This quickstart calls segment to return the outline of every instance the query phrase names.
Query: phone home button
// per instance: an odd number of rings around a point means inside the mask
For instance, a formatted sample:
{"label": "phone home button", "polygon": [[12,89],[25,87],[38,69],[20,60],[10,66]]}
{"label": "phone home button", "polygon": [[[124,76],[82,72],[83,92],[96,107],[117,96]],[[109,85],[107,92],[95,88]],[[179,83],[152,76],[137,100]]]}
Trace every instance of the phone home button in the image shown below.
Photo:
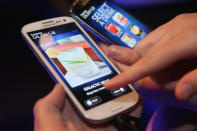
{"label": "phone home button", "polygon": [[110,109],[112,112],[116,112],[122,109],[124,107],[122,105],[118,105],[118,106],[113,107]]}

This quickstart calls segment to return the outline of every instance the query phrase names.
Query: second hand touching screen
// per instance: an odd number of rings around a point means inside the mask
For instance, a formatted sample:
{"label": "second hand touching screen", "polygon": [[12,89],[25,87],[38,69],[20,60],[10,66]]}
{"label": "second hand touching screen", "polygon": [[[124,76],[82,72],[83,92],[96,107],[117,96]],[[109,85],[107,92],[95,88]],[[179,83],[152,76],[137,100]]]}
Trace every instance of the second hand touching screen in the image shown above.
{"label": "second hand touching screen", "polygon": [[87,110],[101,104],[111,100],[120,96],[127,93],[131,92],[131,89],[128,87],[121,88],[117,90],[106,90],[103,86],[104,83],[117,74],[116,72],[108,62],[83,33],[73,22],[68,24],[62,25],[45,29],[40,30],[28,33],[29,37],[34,41],[39,49],[54,68],[64,82],[65,82],[67,86],[75,96],[84,108],[86,110]]}
{"label": "second hand touching screen", "polygon": [[137,43],[149,32],[148,28],[140,22],[137,19],[130,15],[119,7],[109,0],[92,0],[89,2],[85,4],[87,5],[82,5],[84,4],[80,2],[73,7],[71,8],[73,17],[80,21],[83,24],[90,27],[93,30],[100,36],[105,40],[111,44],[116,44],[127,47],[134,48]]}

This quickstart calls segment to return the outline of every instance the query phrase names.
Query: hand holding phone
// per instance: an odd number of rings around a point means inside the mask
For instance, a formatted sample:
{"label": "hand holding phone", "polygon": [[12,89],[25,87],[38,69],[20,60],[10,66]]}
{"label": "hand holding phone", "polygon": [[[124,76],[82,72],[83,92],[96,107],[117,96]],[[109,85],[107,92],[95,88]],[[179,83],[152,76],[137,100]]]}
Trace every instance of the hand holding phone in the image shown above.
{"label": "hand holding phone", "polygon": [[138,101],[138,95],[134,89],[129,85],[116,90],[106,90],[104,86],[103,86],[105,82],[112,78],[120,72],[116,68],[103,53],[96,44],[87,34],[77,22],[73,19],[69,17],[60,17],[47,20],[37,22],[24,26],[22,30],[22,33],[25,38],[35,54],[54,77],[64,88],[66,92],[76,108],[85,119],[93,123],[101,123],[107,121],[111,119],[116,115],[122,112],[130,109],[135,106]]}
{"label": "hand holding phone", "polygon": [[74,131],[79,131],[82,129],[85,131],[93,130],[94,131],[104,131],[102,130],[108,131],[112,131],[116,130],[114,126],[110,125],[100,126],[92,126],[85,122],[81,119],[73,108],[68,98],[67,99],[64,92],[64,88],[59,84],[57,84],[51,92],[46,96],[38,101],[37,102],[34,107],[34,116],[36,121],[34,124],[34,129],[39,131],[44,129],[47,128],[53,131],[57,130]]}

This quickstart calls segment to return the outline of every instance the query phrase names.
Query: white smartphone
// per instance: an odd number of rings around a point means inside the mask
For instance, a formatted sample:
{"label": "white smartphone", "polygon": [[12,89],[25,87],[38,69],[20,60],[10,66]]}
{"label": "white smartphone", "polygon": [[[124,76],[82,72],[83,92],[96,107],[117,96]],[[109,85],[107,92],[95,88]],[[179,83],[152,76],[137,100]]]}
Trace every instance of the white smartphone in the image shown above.
{"label": "white smartphone", "polygon": [[122,112],[127,111],[136,105],[138,101],[139,97],[138,95],[131,85],[115,90],[108,90],[102,85],[107,81],[119,73],[118,69],[116,68],[99,48],[97,45],[77,22],[73,18],[67,17],[59,17],[32,23],[27,25],[22,28],[22,33],[25,39],[30,47],[34,53],[38,58],[50,72],[54,77],[64,88],[67,94],[70,98],[73,103],[83,117],[87,120],[92,123],[102,123],[108,121],[116,115]]}

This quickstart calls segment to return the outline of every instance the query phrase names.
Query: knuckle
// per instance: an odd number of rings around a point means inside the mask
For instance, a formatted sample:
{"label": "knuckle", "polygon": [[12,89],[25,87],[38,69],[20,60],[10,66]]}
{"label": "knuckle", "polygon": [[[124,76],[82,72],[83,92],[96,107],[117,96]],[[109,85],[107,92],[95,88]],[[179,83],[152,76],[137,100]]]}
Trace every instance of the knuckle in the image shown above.
{"label": "knuckle", "polygon": [[177,25],[183,26],[188,25],[188,22],[190,22],[190,18],[189,20],[190,15],[186,13],[178,15],[174,18],[174,22],[176,26]]}
{"label": "knuckle", "polygon": [[188,16],[188,14],[186,13],[182,13],[184,14],[180,14],[175,17],[175,19],[180,20],[185,20]]}
{"label": "knuckle", "polygon": [[197,19],[195,19],[193,14],[189,13],[184,13],[186,14],[181,14],[175,17],[173,21],[173,25],[180,28],[179,32],[181,33],[181,32],[185,34],[186,36],[190,35],[194,36],[192,35],[196,35],[197,31],[197,27],[196,22],[193,22],[197,20]]}

